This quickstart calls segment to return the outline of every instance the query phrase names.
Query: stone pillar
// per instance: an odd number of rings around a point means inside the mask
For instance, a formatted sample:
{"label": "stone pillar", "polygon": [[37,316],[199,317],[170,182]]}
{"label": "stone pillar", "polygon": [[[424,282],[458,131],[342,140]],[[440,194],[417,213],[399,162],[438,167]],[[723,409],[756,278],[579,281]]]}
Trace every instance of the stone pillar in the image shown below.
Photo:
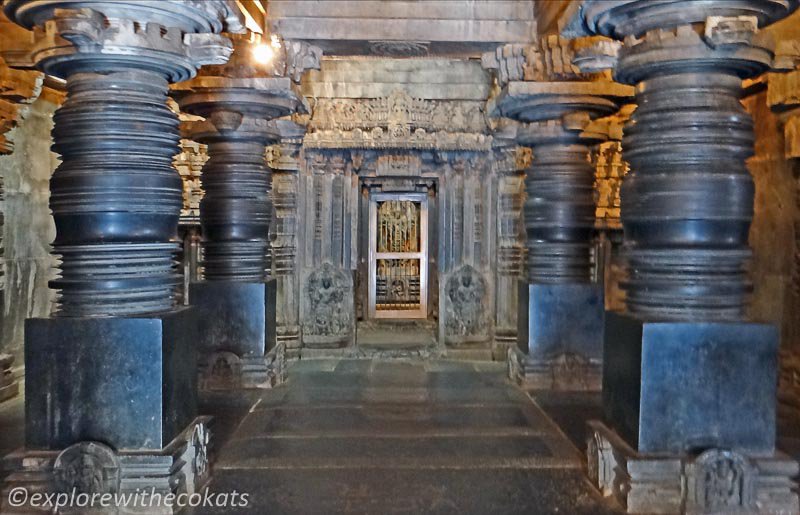
{"label": "stone pillar", "polygon": [[200,335],[200,383],[202,389],[217,389],[272,386],[280,372],[270,368],[267,355],[282,355],[283,349],[276,349],[276,299],[275,282],[266,278],[269,224],[272,212],[271,197],[271,170],[266,166],[265,151],[267,145],[281,138],[274,120],[297,111],[307,112],[303,99],[295,90],[300,73],[307,65],[318,66],[320,50],[305,44],[285,42],[274,49],[275,57],[269,63],[259,64],[252,55],[256,44],[245,36],[234,36],[234,54],[225,66],[205,67],[197,78],[175,86],[173,93],[182,110],[205,120],[185,124],[186,137],[208,146],[209,159],[203,168],[201,179],[205,194],[200,204],[203,256],[202,264],[204,280],[190,285],[190,303],[201,310]]}
{"label": "stone pillar", "polygon": [[497,178],[497,229],[495,289],[495,340],[498,350],[502,349],[505,355],[509,349],[515,347],[517,340],[518,282],[524,278],[526,258],[523,218],[524,188],[524,171],[530,162],[530,152],[528,148],[518,146],[516,140],[517,125],[507,119],[501,119],[493,133],[493,164]]}
{"label": "stone pillar", "polygon": [[590,160],[591,147],[606,140],[605,125],[593,123],[598,118],[612,114],[632,92],[631,88],[606,79],[582,74],[572,65],[573,47],[571,42],[552,35],[534,47],[508,45],[484,56],[485,67],[495,70],[502,88],[498,96],[490,101],[491,114],[522,122],[516,134],[518,143],[533,148],[533,161],[526,172],[524,216],[527,235],[528,281],[520,283],[518,348],[511,356],[511,369],[520,381],[533,388],[599,389],[604,305],[602,286],[592,282],[591,250],[595,217],[594,190],[594,168]]}
{"label": "stone pillar", "polygon": [[[594,33],[625,41],[615,64],[615,79],[636,86],[637,109],[625,131],[622,151],[632,170],[623,180],[621,213],[628,264],[627,313],[607,314],[603,381],[606,424],[592,422],[589,446],[590,474],[604,492],[618,496],[630,512],[796,513],[800,508],[789,478],[797,474],[797,464],[775,452],[775,411],[778,328],[744,320],[750,286],[745,268],[750,254],[748,232],[753,215],[754,185],[744,161],[753,154],[753,123],[740,101],[742,80],[769,70],[774,56],[758,29],[790,14],[798,2],[759,0],[739,2],[686,0],[667,4],[640,0],[616,2],[589,0],[582,9],[583,23]],[[596,46],[584,55],[588,62],[599,50],[605,60],[614,59],[614,54]]]}
{"label": "stone pillar", "polygon": [[[205,471],[207,437],[203,418],[197,418],[194,376],[196,322],[193,311],[175,306],[175,292],[179,279],[174,261],[182,182],[171,162],[178,149],[178,118],[167,106],[168,83],[190,79],[200,65],[224,63],[230,54],[230,42],[218,34],[227,23],[229,30],[241,29],[237,16],[224,1],[151,3],[120,1],[76,2],[67,0],[43,3],[14,0],[5,3],[5,12],[12,21],[34,32],[28,64],[45,73],[66,80],[67,100],[54,116],[53,148],[63,159],[52,178],[50,203],[56,227],[55,252],[61,256],[60,277],[50,283],[59,293],[55,318],[27,320],[25,336],[26,388],[26,448],[10,460],[21,467],[7,478],[6,487],[23,484],[38,491],[106,493],[133,491],[144,484],[163,494],[178,489],[193,489]],[[103,479],[87,484],[87,470]]]}
{"label": "stone pillar", "polygon": [[297,356],[301,345],[299,313],[299,298],[300,298],[298,269],[298,212],[299,176],[303,138],[306,131],[305,127],[287,119],[276,121],[281,137],[280,143],[273,146],[268,156],[269,165],[273,171],[273,181],[272,194],[275,218],[271,228],[272,266],[272,275],[276,281],[276,321],[277,343],[285,346],[288,356]]}
{"label": "stone pillar", "polygon": [[[41,89],[43,76],[40,72],[18,70],[9,68],[0,56],[0,155],[13,153],[13,142],[7,138],[6,134],[20,121],[22,106],[31,102],[37,98]],[[19,391],[19,385],[12,371],[15,356],[5,353],[0,347],[0,403],[16,396]],[[4,263],[0,263],[0,312],[4,311],[5,299]],[[4,224],[5,207],[2,178],[0,178],[0,221],[0,232]],[[0,28],[5,31],[10,23],[0,23]],[[6,48],[6,41],[0,39],[0,49]],[[0,246],[0,256],[3,256],[3,248]],[[4,331],[0,322],[0,332]],[[4,239],[0,238],[0,245]]]}

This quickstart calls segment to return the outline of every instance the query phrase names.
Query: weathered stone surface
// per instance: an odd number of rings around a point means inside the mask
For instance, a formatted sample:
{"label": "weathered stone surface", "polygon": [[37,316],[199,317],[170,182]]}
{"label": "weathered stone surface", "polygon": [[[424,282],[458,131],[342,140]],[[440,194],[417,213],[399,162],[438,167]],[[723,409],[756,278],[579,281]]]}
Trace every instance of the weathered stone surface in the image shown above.
{"label": "weathered stone surface", "polygon": [[[165,502],[166,495],[193,494],[200,491],[209,480],[210,417],[198,417],[160,451],[117,451],[98,441],[88,440],[74,444],[61,451],[35,451],[19,449],[4,458],[9,475],[4,479],[0,509],[4,513],[43,513],[41,509],[26,505],[20,506],[9,505],[10,492],[17,488],[22,488],[45,495],[78,494],[98,495],[117,494],[128,496],[128,506],[100,509],[100,503],[95,503],[93,513],[120,513],[156,515],[173,515],[174,503]],[[87,508],[76,502],[74,506],[60,507],[59,513],[78,515],[87,513]],[[153,496],[145,498],[140,494],[145,491]],[[138,492],[139,500],[132,499]]]}
{"label": "weathered stone surface", "polygon": [[439,1],[350,1],[300,2],[272,0],[268,14],[270,29],[288,38],[309,40],[322,47],[327,54],[354,55],[411,56],[443,54],[452,55],[477,56],[481,52],[507,42],[528,42],[536,34],[536,24],[533,14],[533,3],[517,0]]}
{"label": "weathered stone surface", "polygon": [[390,96],[396,89],[401,89],[413,98],[429,100],[465,100],[480,101],[486,99],[491,86],[488,75],[476,61],[441,58],[417,60],[387,58],[383,59],[322,59],[320,71],[310,71],[303,79],[301,92],[306,96],[312,98],[329,98],[352,99],[356,98],[375,99]]}
{"label": "weathered stone surface", "polygon": [[605,496],[614,498],[630,513],[674,513],[703,514],[710,513],[769,514],[797,513],[800,508],[792,479],[798,472],[798,463],[781,453],[749,455],[724,449],[710,448],[699,453],[669,456],[636,452],[615,433],[599,422],[590,422],[588,428],[588,471],[590,479]]}
{"label": "weathered stone surface", "polygon": [[16,357],[16,366],[23,366],[24,320],[30,317],[48,317],[56,294],[47,287],[57,260],[50,252],[50,244],[55,235],[55,227],[48,203],[50,194],[49,180],[58,163],[58,156],[50,151],[51,139],[49,135],[53,126],[52,115],[58,106],[49,100],[42,98],[33,103],[26,111],[18,127],[9,134],[16,144],[14,154],[0,157],[0,172],[4,180],[4,232],[5,304],[3,315],[3,352],[10,353]]}

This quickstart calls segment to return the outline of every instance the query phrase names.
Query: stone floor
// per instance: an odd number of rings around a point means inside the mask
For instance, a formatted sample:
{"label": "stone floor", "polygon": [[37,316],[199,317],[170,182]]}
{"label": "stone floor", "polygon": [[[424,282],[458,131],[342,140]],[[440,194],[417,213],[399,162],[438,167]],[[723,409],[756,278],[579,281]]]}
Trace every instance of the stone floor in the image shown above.
{"label": "stone floor", "polygon": [[[288,385],[231,403],[219,395],[207,409],[216,411],[219,446],[210,487],[211,492],[249,492],[249,510],[233,509],[195,510],[195,514],[242,513],[297,514],[330,513],[591,514],[617,513],[590,485],[582,468],[583,460],[575,446],[530,398],[505,380],[503,364],[438,361],[310,360],[293,364]],[[229,416],[217,411],[224,406]]]}

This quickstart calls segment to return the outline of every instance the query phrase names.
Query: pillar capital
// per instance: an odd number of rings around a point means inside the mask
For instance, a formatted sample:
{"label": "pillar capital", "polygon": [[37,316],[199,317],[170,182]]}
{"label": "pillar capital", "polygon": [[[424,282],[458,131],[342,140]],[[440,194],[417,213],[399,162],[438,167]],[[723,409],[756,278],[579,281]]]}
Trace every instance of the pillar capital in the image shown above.
{"label": "pillar capital", "polygon": [[179,82],[193,77],[200,66],[224,63],[230,55],[231,45],[226,38],[218,34],[226,23],[227,30],[236,32],[243,29],[236,16],[235,6],[225,0],[149,3],[130,0],[114,1],[82,2],[78,0],[62,0],[51,2],[29,2],[22,0],[13,0],[6,3],[4,9],[7,16],[18,24],[33,31],[30,36],[32,44],[29,51],[15,53],[12,65],[18,67],[35,67],[49,75],[64,78],[71,74],[104,70],[109,72],[133,69],[147,70],[162,76],[169,82]]}

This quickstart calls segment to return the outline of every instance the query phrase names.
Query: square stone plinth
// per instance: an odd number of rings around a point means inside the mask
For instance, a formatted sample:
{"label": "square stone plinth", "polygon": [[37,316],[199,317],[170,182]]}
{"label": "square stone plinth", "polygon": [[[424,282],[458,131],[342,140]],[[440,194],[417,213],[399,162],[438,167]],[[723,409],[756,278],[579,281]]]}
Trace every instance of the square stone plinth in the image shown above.
{"label": "square stone plinth", "polygon": [[258,386],[268,380],[268,370],[266,356],[276,345],[276,280],[263,282],[204,281],[190,284],[190,303],[200,311],[198,348],[201,371],[201,389],[220,389]]}
{"label": "square stone plinth", "polygon": [[725,448],[753,454],[773,453],[775,441],[775,413],[777,374],[778,329],[772,325],[742,322],[644,322],[625,315],[606,313],[603,373],[603,402],[607,422],[639,453],[674,453],[693,452],[707,448]]}
{"label": "square stone plinth", "polygon": [[520,281],[519,290],[518,343],[520,350],[534,360],[550,360],[566,354],[579,355],[591,360],[601,360],[603,353],[603,340],[604,300],[602,286],[595,284],[528,284]]}
{"label": "square stone plinth", "polygon": [[62,449],[80,441],[99,441],[120,450],[161,449],[183,431],[196,415],[196,318],[194,309],[183,308],[170,312],[151,316],[87,318],[71,317],[27,320],[25,336],[26,379],[25,383],[26,445],[27,449]]}

